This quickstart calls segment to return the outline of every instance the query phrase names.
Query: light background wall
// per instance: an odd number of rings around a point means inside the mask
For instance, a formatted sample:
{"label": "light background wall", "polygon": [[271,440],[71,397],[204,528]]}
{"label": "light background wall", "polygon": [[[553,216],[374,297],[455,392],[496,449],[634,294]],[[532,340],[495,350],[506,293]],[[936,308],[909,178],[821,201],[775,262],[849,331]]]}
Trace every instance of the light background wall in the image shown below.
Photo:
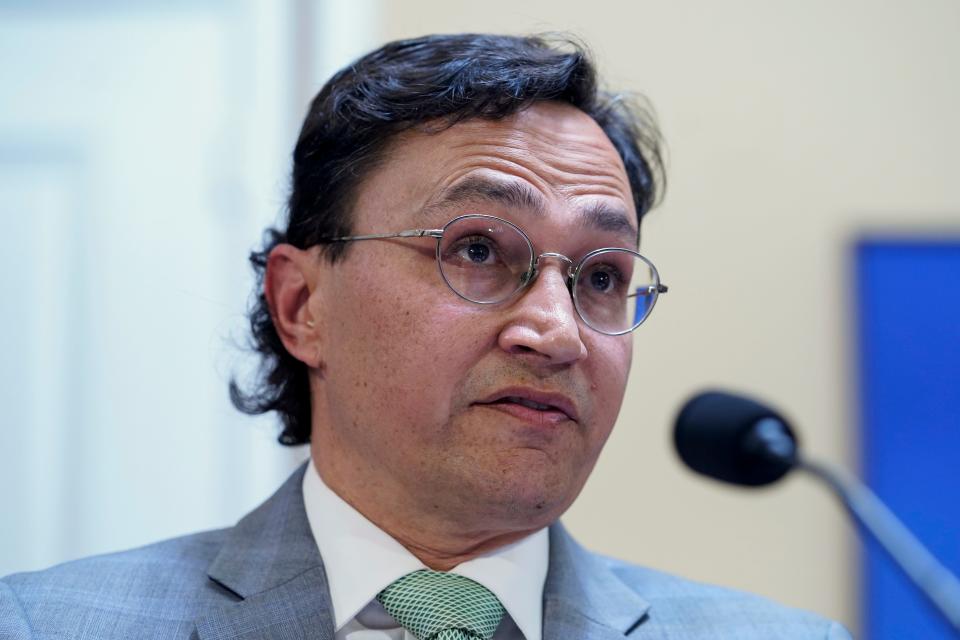
{"label": "light background wall", "polygon": [[[307,101],[330,72],[371,46],[390,39],[441,31],[571,31],[591,44],[608,85],[647,94],[659,114],[669,152],[669,186],[664,204],[644,222],[642,250],[654,260],[671,290],[636,337],[634,368],[622,416],[589,484],[565,520],[580,540],[593,549],[702,580],[740,587],[839,619],[856,631],[856,548],[850,528],[826,492],[800,477],[759,493],[733,490],[689,476],[675,460],[668,438],[675,409],[693,390],[716,385],[750,391],[781,405],[799,426],[809,453],[857,469],[849,248],[863,230],[960,232],[958,33],[960,5],[948,0],[907,3],[850,1],[545,2],[342,1],[117,3],[107,0],[83,5],[53,2],[0,4],[0,214],[8,247],[3,259],[4,324],[3,405],[8,408],[0,430],[0,574],[234,521],[269,493],[303,453],[278,451],[269,426],[231,412],[223,389],[236,357],[228,337],[241,325],[248,280],[245,253],[282,208],[289,152]],[[909,304],[909,292],[898,292],[897,304]]]}
{"label": "light background wall", "polygon": [[233,3],[0,3],[0,281],[2,294],[0,400],[0,574],[34,568],[204,528],[223,527],[267,495],[288,472],[293,455],[274,446],[270,421],[241,421],[227,401],[226,383],[241,361],[235,345],[243,342],[243,313],[252,282],[243,258],[282,204],[286,160],[300,108],[289,89],[298,70],[286,48],[292,13],[267,1]]}
{"label": "light background wall", "polygon": [[[591,548],[695,578],[750,590],[836,618],[856,630],[857,545],[850,526],[825,490],[800,476],[763,491],[736,490],[693,477],[678,465],[670,443],[670,427],[679,403],[700,387],[719,386],[749,391],[780,405],[800,428],[807,453],[855,469],[856,417],[850,250],[852,240],[865,230],[960,232],[960,38],[960,5],[949,0],[902,3],[859,0],[680,2],[666,0],[567,2],[490,0],[482,3],[409,0],[384,4],[383,40],[432,32],[485,31],[569,31],[582,37],[594,50],[609,86],[645,93],[658,111],[669,153],[669,185],[665,201],[644,223],[641,250],[652,258],[671,289],[636,336],[633,371],[621,417],[591,480],[565,520],[577,536]],[[909,304],[909,292],[900,292],[892,304]]]}

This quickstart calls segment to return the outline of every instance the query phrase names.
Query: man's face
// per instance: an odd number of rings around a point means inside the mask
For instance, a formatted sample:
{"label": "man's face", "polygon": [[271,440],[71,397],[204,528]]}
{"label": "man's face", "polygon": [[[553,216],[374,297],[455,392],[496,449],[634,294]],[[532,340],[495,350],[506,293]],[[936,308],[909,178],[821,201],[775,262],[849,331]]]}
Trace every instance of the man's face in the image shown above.
{"label": "man's face", "polygon": [[[517,296],[498,305],[478,305],[457,297],[440,278],[435,258],[436,240],[418,238],[354,242],[341,262],[323,265],[311,307],[319,322],[321,365],[311,382],[314,397],[313,456],[325,481],[369,517],[380,510],[414,514],[441,514],[451,525],[498,530],[534,530],[552,522],[570,505],[583,486],[611,430],[621,404],[631,358],[631,337],[598,334],[580,321],[565,283],[566,265],[560,260],[543,259],[537,280]],[[411,132],[394,141],[384,161],[362,182],[354,209],[353,234],[390,233],[413,228],[440,228],[456,216],[474,212],[500,216],[519,226],[530,237],[536,254],[558,252],[577,260],[592,249],[609,246],[634,248],[638,222],[627,177],[613,145],[593,120],[572,106],[541,102],[520,114],[500,121],[470,120],[438,133]]]}

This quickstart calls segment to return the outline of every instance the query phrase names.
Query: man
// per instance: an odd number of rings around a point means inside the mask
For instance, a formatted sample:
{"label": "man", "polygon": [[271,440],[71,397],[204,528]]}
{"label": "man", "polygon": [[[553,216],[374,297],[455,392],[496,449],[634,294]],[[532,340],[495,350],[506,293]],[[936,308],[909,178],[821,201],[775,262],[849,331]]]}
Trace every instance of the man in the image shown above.
{"label": "man", "polygon": [[253,256],[263,289],[251,317],[256,346],[265,360],[261,385],[248,394],[232,384],[233,402],[246,412],[278,411],[284,444],[310,443],[311,459],[269,500],[234,527],[10,578],[0,583],[0,636],[16,638],[451,638],[847,638],[837,625],[754,597],[694,583],[593,555],[579,547],[557,522],[585,483],[619,412],[631,359],[632,335],[665,290],[653,265],[637,252],[640,220],[656,200],[660,162],[655,128],[615,98],[598,91],[592,63],[574,44],[561,48],[535,38],[466,35],[430,37],[388,44],[335,75],[313,102],[296,148],[287,229],[269,234],[266,248]]}

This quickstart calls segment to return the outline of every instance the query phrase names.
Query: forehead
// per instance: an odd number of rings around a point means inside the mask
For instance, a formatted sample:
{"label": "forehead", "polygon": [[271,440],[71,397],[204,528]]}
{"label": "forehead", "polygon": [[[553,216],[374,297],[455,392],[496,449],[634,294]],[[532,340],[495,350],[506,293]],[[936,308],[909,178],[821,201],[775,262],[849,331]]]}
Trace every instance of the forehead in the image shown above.
{"label": "forehead", "polygon": [[393,141],[378,168],[362,183],[358,193],[356,229],[372,230],[387,224],[434,224],[463,206],[486,203],[495,206],[495,211],[523,216],[549,216],[599,224],[636,237],[637,218],[629,182],[620,157],[607,136],[592,118],[570,105],[558,103],[538,103],[527,109],[502,120],[472,119],[437,132],[415,130],[402,134]]}

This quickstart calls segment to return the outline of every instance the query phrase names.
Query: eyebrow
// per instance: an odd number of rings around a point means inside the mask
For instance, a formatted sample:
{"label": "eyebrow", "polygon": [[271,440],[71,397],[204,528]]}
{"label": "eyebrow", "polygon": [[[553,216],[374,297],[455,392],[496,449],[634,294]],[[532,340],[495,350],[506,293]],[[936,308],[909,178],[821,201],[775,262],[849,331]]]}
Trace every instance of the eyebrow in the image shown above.
{"label": "eyebrow", "polygon": [[437,201],[431,204],[429,208],[444,208],[451,205],[460,205],[480,199],[500,204],[510,208],[528,210],[540,216],[546,215],[547,207],[545,200],[541,195],[525,184],[513,181],[500,181],[478,176],[473,176],[455,184],[443,193]]}
{"label": "eyebrow", "polygon": [[[513,181],[501,181],[479,176],[473,176],[457,183],[445,191],[425,208],[424,213],[459,205],[478,200],[483,200],[499,204],[512,209],[518,209],[531,212],[538,217],[546,217],[549,206],[543,196],[525,183]],[[578,209],[582,226],[622,235],[627,235],[638,241],[638,231],[624,208],[597,201]]]}

